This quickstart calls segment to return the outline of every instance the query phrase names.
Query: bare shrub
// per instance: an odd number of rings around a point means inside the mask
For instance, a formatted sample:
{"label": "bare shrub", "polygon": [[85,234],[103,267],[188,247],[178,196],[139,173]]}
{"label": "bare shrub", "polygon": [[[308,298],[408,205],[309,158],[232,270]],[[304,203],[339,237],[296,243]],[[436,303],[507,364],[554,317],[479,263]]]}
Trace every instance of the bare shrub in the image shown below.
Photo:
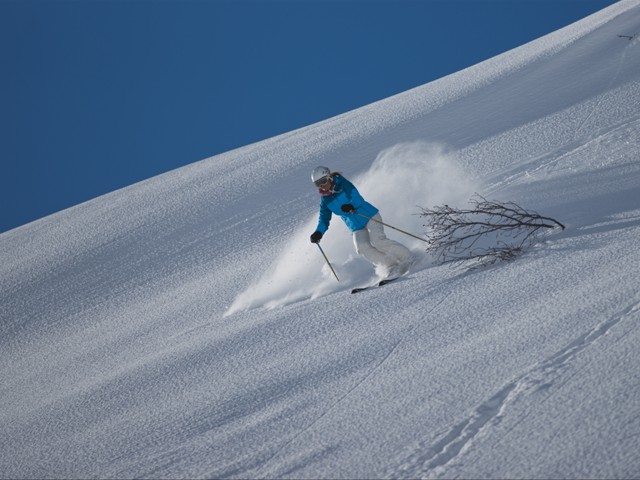
{"label": "bare shrub", "polygon": [[426,219],[428,250],[434,252],[440,263],[448,263],[474,260],[478,262],[475,266],[491,264],[500,261],[511,261],[532,245],[540,242],[548,231],[557,228],[564,230],[565,226],[553,218],[543,216],[533,210],[526,210],[515,203],[490,201],[477,194],[470,201],[471,209],[459,209],[444,205],[428,209],[422,208],[420,215]]}

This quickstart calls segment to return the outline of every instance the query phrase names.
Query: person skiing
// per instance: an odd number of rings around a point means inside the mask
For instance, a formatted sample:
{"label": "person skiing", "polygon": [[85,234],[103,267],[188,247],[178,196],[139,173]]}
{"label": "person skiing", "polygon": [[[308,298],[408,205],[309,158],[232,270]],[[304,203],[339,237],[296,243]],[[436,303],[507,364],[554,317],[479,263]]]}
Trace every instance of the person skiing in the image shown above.
{"label": "person skiing", "polygon": [[376,274],[382,279],[388,280],[396,278],[406,273],[410,267],[412,256],[410,250],[400,243],[386,237],[382,223],[382,219],[377,208],[365,201],[354,185],[338,172],[331,172],[329,168],[322,166],[318,166],[312,172],[311,179],[319,190],[320,196],[319,218],[316,230],[310,237],[311,243],[319,243],[328,229],[333,213],[339,215],[352,233],[356,253],[363,256],[375,266]]}

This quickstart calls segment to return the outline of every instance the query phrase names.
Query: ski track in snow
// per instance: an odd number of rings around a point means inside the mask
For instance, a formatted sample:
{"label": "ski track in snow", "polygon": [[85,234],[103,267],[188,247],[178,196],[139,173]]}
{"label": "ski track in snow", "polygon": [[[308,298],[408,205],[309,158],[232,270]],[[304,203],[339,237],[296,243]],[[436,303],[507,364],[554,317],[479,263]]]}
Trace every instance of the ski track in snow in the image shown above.
{"label": "ski track in snow", "polygon": [[[264,469],[268,464],[298,438],[313,427],[323,418],[342,402],[357,389],[373,376],[379,369],[393,354],[396,350],[412,333],[418,325],[422,324],[423,320],[430,317],[437,309],[452,293],[448,292],[422,317],[418,319],[409,327],[391,347],[387,353],[373,366],[373,368],[339,398],[324,412],[282,445],[277,451],[259,466]],[[429,289],[424,292],[428,293]],[[273,475],[268,476],[273,478]]]}
{"label": "ski track in snow", "polygon": [[568,345],[505,386],[475,409],[468,418],[458,423],[449,431],[434,442],[430,441],[424,443],[398,467],[385,474],[383,478],[447,478],[448,467],[455,464],[464,453],[472,446],[473,442],[485,435],[487,431],[500,422],[503,417],[508,415],[509,406],[533,392],[549,388],[557,382],[562,381],[564,367],[583,351],[591,346],[623,320],[637,320],[640,309],[640,302],[636,301],[615,315],[579,337]]}
{"label": "ski track in snow", "polygon": [[614,143],[617,137],[624,139],[635,139],[639,136],[640,128],[640,114],[636,117],[628,119],[594,135],[589,140],[574,140],[561,148],[550,152],[523,163],[512,169],[501,173],[501,178],[490,182],[484,189],[486,195],[492,195],[506,188],[512,187],[527,178],[533,178],[540,173],[551,174],[562,170],[559,166],[566,160],[580,155],[585,150],[606,142]]}
{"label": "ski track in snow", "polygon": [[[627,45],[621,52],[619,56],[620,57],[618,63],[615,73],[612,76],[605,90],[610,91],[611,87],[618,78],[624,65],[627,54],[631,45]],[[596,103],[590,110],[587,115],[584,119],[578,126],[575,132],[574,137],[574,141],[577,140],[583,128],[597,111],[599,110],[603,101],[603,97],[601,96]]]}

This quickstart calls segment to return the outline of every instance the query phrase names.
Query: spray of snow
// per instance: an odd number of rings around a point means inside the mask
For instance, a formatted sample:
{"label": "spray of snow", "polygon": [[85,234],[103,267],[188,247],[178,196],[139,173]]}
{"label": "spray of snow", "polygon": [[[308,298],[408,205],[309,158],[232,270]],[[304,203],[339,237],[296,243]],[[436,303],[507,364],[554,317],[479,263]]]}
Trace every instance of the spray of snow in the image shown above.
{"label": "spray of snow", "polygon": [[[368,171],[352,180],[365,199],[379,208],[384,222],[420,236],[424,230],[422,218],[418,215],[420,208],[441,204],[458,205],[466,202],[477,188],[464,174],[459,167],[454,154],[443,145],[424,142],[400,143],[383,151],[379,154]],[[334,216],[329,230],[321,242],[322,248],[329,259],[340,281],[337,281],[317,246],[309,242],[309,234],[314,231],[318,216],[312,216],[285,247],[279,257],[265,275],[235,298],[225,315],[257,307],[270,309],[306,299],[311,299],[354,286],[368,283],[374,276],[374,268],[364,259],[356,255],[350,232],[340,219]],[[404,244],[412,250],[417,260],[414,269],[424,268],[429,262],[424,243],[387,227],[386,235]]]}

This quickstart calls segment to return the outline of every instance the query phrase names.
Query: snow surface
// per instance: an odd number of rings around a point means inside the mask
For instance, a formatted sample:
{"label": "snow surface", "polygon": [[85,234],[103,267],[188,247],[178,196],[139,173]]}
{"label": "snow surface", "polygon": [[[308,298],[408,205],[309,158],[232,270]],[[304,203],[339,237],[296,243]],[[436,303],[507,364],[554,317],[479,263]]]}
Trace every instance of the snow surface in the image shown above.
{"label": "snow surface", "polygon": [[[639,478],[640,472],[640,293],[638,289],[640,214],[640,1],[625,0],[555,33],[450,76],[352,112],[158,176],[0,235],[0,476],[4,478],[275,478]],[[417,233],[424,232],[418,206],[463,205],[475,191],[491,199],[513,201],[564,222],[568,228],[551,236],[516,261],[474,271],[435,265],[419,241],[388,231],[415,251],[419,261],[408,276],[383,288],[352,295],[347,290],[369,280],[374,270],[354,253],[349,233],[336,219],[322,244],[342,280],[336,283],[309,237],[315,226],[318,198],[308,176],[318,163],[344,172],[380,210],[386,222]]]}

